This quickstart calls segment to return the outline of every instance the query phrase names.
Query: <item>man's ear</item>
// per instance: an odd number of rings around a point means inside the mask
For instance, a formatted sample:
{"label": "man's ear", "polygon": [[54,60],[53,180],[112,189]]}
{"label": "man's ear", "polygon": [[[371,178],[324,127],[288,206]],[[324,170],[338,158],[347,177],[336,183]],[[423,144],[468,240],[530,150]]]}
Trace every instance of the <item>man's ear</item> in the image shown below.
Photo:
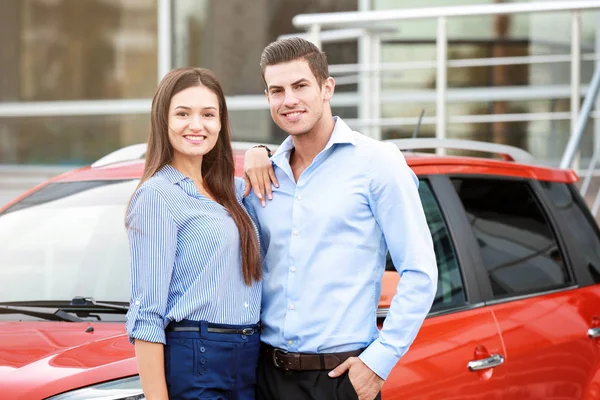
{"label": "man's ear", "polygon": [[324,94],[324,99],[329,101],[332,97],[334,93],[335,86],[335,82],[334,78],[330,77],[329,77],[323,82],[322,87],[322,91]]}
{"label": "man's ear", "polygon": [[267,89],[265,89],[264,92],[268,102],[270,103],[270,100],[269,95]]}

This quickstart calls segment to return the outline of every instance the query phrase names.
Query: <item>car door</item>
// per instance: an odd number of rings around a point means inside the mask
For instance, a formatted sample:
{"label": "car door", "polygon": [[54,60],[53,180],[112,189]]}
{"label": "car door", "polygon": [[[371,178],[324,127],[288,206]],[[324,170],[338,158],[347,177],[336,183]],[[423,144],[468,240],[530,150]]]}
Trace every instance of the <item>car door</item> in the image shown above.
{"label": "car door", "polygon": [[[484,307],[477,283],[478,279],[473,273],[473,250],[476,246],[475,242],[462,234],[463,229],[468,229],[466,217],[454,208],[459,203],[448,180],[440,176],[421,177],[419,191],[429,227],[432,234],[438,265],[438,287],[431,313],[425,321],[415,341],[409,350],[392,371],[383,387],[383,398],[389,400],[465,399],[480,400],[498,399],[503,387],[503,373],[501,367],[504,351],[499,332],[492,312]],[[389,259],[385,280],[397,283],[398,274],[394,272],[393,262]],[[449,192],[453,196],[446,198]]]}
{"label": "car door", "polygon": [[600,230],[596,222],[573,184],[554,182],[536,182],[535,184],[542,197],[548,204],[548,209],[552,217],[554,225],[559,226],[558,233],[563,239],[574,274],[579,288],[573,300],[582,319],[587,323],[582,331],[577,332],[582,336],[586,336],[590,344],[590,350],[586,355],[586,359],[589,363],[590,369],[587,375],[587,382],[581,397],[586,400],[600,400]]}
{"label": "car door", "polygon": [[[592,372],[598,363],[598,346],[586,334],[592,322],[592,303],[596,303],[595,312],[599,311],[598,297],[586,289],[578,287],[569,252],[561,233],[565,229],[558,225],[546,206],[534,181],[512,178],[495,178],[488,176],[452,177],[452,182],[470,221],[470,233],[475,236],[481,253],[482,287],[491,286],[491,296],[486,302],[497,321],[506,351],[506,360],[502,367],[505,377],[502,393],[502,399],[582,399],[589,386]],[[565,220],[564,225],[573,223]]]}

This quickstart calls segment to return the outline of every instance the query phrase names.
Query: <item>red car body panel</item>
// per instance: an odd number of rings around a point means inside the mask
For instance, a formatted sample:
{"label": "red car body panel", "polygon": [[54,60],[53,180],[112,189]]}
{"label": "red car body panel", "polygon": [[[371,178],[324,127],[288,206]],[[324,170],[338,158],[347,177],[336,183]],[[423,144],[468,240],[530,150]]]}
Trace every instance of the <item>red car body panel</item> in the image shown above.
{"label": "red car body panel", "polygon": [[466,311],[426,319],[413,345],[387,378],[382,395],[387,400],[406,400],[445,399],[449,400],[478,399],[498,399],[497,395],[502,389],[503,372],[501,368],[473,373],[467,372],[467,363],[472,360],[485,358],[487,354],[499,353],[505,354],[504,348],[493,313],[488,309],[484,307]]}
{"label": "red car body panel", "polygon": [[[136,375],[137,367],[135,360],[134,348],[128,341],[123,323],[84,323],[38,321],[34,322],[0,322],[0,399],[41,399],[77,388],[100,382]],[[85,332],[92,325],[94,332]]]}
{"label": "red car body panel", "polygon": [[[392,372],[384,385],[383,396],[386,400],[433,399],[520,399],[539,398],[542,389],[549,399],[562,399],[561,394],[575,387],[590,400],[600,400],[600,346],[600,341],[586,338],[585,331],[591,326],[600,326],[596,317],[600,300],[600,286],[591,287],[442,315],[427,318],[411,348]],[[11,399],[39,399],[94,384],[137,374],[134,348],[128,341],[123,323],[39,322],[0,322],[0,379],[2,390],[0,397]],[[445,174],[495,175],[570,183],[577,181],[575,172],[487,159],[410,154],[406,153],[407,162],[417,175]],[[87,167],[66,173],[41,184],[8,204],[6,208],[50,182],[120,179],[138,179],[143,171],[143,160],[95,168]],[[508,362],[500,368],[469,373],[466,366],[469,361],[485,358],[494,353],[503,354]],[[379,307],[388,308],[400,277],[395,272],[385,272]],[[579,357],[595,374],[589,377],[583,369],[566,367],[569,357]],[[236,152],[236,176],[242,174],[243,153]],[[548,353],[540,351],[558,343],[559,347]],[[94,327],[93,333],[85,332],[90,325]],[[535,328],[530,321],[537,321]]]}
{"label": "red car body panel", "polygon": [[[598,376],[590,375],[590,371],[597,371],[600,364],[600,341],[590,339],[587,335],[588,328],[598,325],[597,315],[600,311],[600,287],[596,285],[526,299],[507,302],[489,307],[495,314],[506,349],[507,361],[502,369],[506,376],[507,398],[524,399],[570,399],[573,393],[588,393],[594,383],[600,389]],[[595,397],[587,397],[596,399],[600,398],[600,393],[596,392]]]}

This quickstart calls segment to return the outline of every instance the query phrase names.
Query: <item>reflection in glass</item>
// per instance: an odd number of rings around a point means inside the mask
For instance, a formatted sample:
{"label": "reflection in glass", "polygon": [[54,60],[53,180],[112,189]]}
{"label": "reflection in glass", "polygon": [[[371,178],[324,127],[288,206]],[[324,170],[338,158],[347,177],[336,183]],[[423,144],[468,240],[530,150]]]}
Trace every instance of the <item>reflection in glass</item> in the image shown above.
{"label": "reflection in glass", "polygon": [[149,130],[149,115],[120,115],[116,116],[99,116],[12,118],[0,119],[0,164],[47,164],[80,165],[90,164],[105,155],[119,148],[131,144],[146,142]]}
{"label": "reflection in glass", "polygon": [[118,0],[114,1],[96,0],[64,0],[58,1],[36,0],[3,0],[2,13],[13,18],[2,18],[4,32],[3,43],[9,37],[16,43],[11,45],[16,57],[0,57],[0,70],[12,75],[3,79],[20,83],[9,87],[11,93],[2,93],[0,100],[15,101],[87,100],[149,97],[153,95],[157,74],[157,1],[137,0]]}
{"label": "reflection in glass", "polygon": [[[419,184],[419,193],[429,228],[432,236],[438,269],[438,278],[437,291],[431,311],[437,311],[458,306],[466,302],[466,298],[460,270],[456,256],[453,243],[450,236],[440,208],[428,182],[422,179]],[[396,271],[393,262],[388,251],[386,263],[386,271]]]}
{"label": "reflection in glass", "polygon": [[0,215],[0,242],[2,246],[2,264],[0,270],[0,279],[3,283],[0,301],[57,300],[69,301],[77,296],[93,297],[98,301],[129,301],[129,252],[124,224],[125,208],[138,183],[138,180],[59,183],[50,184],[25,200],[25,206],[16,205]]}
{"label": "reflection in glass", "polygon": [[479,245],[484,266],[488,273],[494,295],[498,297],[531,293],[563,287],[571,283],[571,279],[564,263],[562,254],[549,224],[545,216],[527,183],[518,181],[471,178],[454,178],[452,182],[462,202]]}

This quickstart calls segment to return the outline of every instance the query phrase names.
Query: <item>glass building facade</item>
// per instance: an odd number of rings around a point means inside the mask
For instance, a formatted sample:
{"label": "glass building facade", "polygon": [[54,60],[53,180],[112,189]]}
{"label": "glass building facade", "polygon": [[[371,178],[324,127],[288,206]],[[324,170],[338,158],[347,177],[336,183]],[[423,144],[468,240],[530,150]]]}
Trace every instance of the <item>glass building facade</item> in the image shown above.
{"label": "glass building facade", "polygon": [[[212,69],[220,79],[228,97],[234,140],[279,143],[285,136],[271,121],[258,65],[262,48],[281,35],[300,32],[291,22],[296,14],[364,10],[375,10],[493,3],[493,0],[251,0],[0,0],[0,164],[80,165],[90,163],[111,151],[129,144],[144,142],[148,134],[150,102],[160,75],[159,34],[162,13],[167,13],[170,29],[170,67],[199,66]],[[452,68],[448,70],[449,98],[456,92],[462,100],[448,103],[448,137],[476,139],[516,145],[551,163],[556,163],[564,150],[570,131],[570,119],[483,123],[470,121],[454,122],[452,117],[495,114],[569,112],[570,62],[562,62]],[[570,54],[571,13],[554,12],[484,17],[453,18],[448,20],[448,59],[469,59]],[[435,116],[435,66],[380,72],[382,100],[380,118],[414,118],[424,108],[427,116]],[[381,62],[435,61],[436,20],[432,19],[391,24],[394,31],[382,35]],[[581,83],[584,88],[590,81],[598,51],[598,11],[585,11],[581,13],[582,68]],[[355,122],[359,130],[359,101],[357,79],[350,74],[339,74],[333,112]],[[355,40],[323,45],[331,65],[357,64],[359,55],[359,44]],[[414,125],[400,125],[382,128],[381,138],[411,137]],[[583,159],[591,154],[595,125],[590,122],[582,155]],[[84,111],[87,105],[98,105],[110,101],[112,112]],[[423,124],[420,136],[434,136],[434,124]],[[481,92],[498,94],[483,100]]]}

